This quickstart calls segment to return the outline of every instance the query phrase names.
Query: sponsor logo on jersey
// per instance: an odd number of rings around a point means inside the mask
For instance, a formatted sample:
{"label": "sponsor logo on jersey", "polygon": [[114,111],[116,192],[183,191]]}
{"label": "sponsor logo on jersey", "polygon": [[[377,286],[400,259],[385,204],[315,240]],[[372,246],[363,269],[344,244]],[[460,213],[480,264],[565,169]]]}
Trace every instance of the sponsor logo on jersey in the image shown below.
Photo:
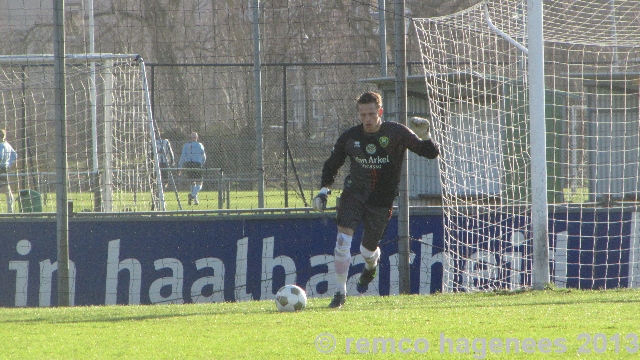
{"label": "sponsor logo on jersey", "polygon": [[375,154],[377,149],[376,148],[375,144],[368,144],[365,149],[368,154]]}
{"label": "sponsor logo on jersey", "polygon": [[355,141],[354,144],[354,148],[360,148],[360,143],[359,141]]}
{"label": "sponsor logo on jersey", "polygon": [[353,158],[365,169],[381,169],[384,164],[390,163],[390,159],[389,154],[385,156],[371,156],[367,158],[363,158],[357,157]]}
{"label": "sponsor logo on jersey", "polygon": [[382,147],[385,148],[386,148],[389,143],[389,138],[387,136],[383,136],[379,138],[379,142]]}

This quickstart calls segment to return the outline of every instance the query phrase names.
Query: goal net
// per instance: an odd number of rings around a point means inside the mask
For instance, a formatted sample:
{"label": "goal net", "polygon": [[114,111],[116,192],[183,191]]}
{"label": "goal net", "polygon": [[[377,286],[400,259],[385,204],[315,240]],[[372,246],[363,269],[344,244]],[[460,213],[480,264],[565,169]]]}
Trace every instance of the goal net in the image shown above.
{"label": "goal net", "polygon": [[[100,212],[145,211],[161,208],[162,189],[156,186],[159,173],[156,169],[153,149],[154,129],[142,59],[137,55],[84,54],[66,56],[66,111],[68,179],[68,200],[73,201],[74,212]],[[17,161],[9,170],[9,179],[16,200],[12,210],[5,201],[0,201],[0,211],[32,212],[37,211],[56,212],[56,130],[54,100],[55,89],[53,59],[52,55],[25,55],[21,56],[0,56],[0,125],[7,130],[7,140],[17,152]]]}
{"label": "goal net", "polygon": [[[420,44],[434,133],[442,147],[440,167],[443,191],[445,235],[443,291],[461,291],[526,288],[532,286],[531,179],[531,160],[541,152],[531,147],[528,99],[527,2],[522,0],[488,0],[464,11],[444,17],[414,20]],[[640,1],[577,0],[573,1],[544,1],[546,152],[548,188],[551,279],[558,287],[609,288],[637,286],[640,281],[640,222],[636,212],[640,179],[639,104],[640,50]]]}

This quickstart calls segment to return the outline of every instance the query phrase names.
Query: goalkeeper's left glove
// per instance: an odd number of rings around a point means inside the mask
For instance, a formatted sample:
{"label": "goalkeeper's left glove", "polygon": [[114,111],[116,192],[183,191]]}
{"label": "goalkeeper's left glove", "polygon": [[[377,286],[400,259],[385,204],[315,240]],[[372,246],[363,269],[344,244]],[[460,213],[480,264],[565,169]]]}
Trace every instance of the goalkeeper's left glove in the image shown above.
{"label": "goalkeeper's left glove", "polygon": [[430,129],[430,125],[429,120],[419,117],[412,117],[410,120],[410,128],[415,132],[417,136],[423,140],[430,140],[431,138]]}
{"label": "goalkeeper's left glove", "polygon": [[325,187],[324,186],[314,198],[312,202],[312,205],[313,209],[319,212],[323,212],[326,208],[327,202],[327,195],[330,194],[330,190]]}

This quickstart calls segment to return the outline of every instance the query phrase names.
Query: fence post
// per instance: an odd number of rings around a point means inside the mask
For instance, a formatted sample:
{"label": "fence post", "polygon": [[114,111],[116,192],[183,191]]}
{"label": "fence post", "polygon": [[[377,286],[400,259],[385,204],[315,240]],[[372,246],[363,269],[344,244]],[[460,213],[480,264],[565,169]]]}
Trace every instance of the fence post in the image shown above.
{"label": "fence post", "polygon": [[219,170],[218,185],[218,209],[223,209],[224,198],[223,194],[224,190],[224,177],[223,170],[221,169]]}

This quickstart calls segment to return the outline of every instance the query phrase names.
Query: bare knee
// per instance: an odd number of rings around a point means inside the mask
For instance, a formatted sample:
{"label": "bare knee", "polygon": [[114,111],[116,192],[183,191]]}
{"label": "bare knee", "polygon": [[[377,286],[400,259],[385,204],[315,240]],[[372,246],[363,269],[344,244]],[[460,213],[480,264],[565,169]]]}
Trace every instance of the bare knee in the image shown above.
{"label": "bare knee", "polygon": [[354,232],[354,230],[346,227],[338,226],[338,232],[341,233],[351,236],[353,236]]}

